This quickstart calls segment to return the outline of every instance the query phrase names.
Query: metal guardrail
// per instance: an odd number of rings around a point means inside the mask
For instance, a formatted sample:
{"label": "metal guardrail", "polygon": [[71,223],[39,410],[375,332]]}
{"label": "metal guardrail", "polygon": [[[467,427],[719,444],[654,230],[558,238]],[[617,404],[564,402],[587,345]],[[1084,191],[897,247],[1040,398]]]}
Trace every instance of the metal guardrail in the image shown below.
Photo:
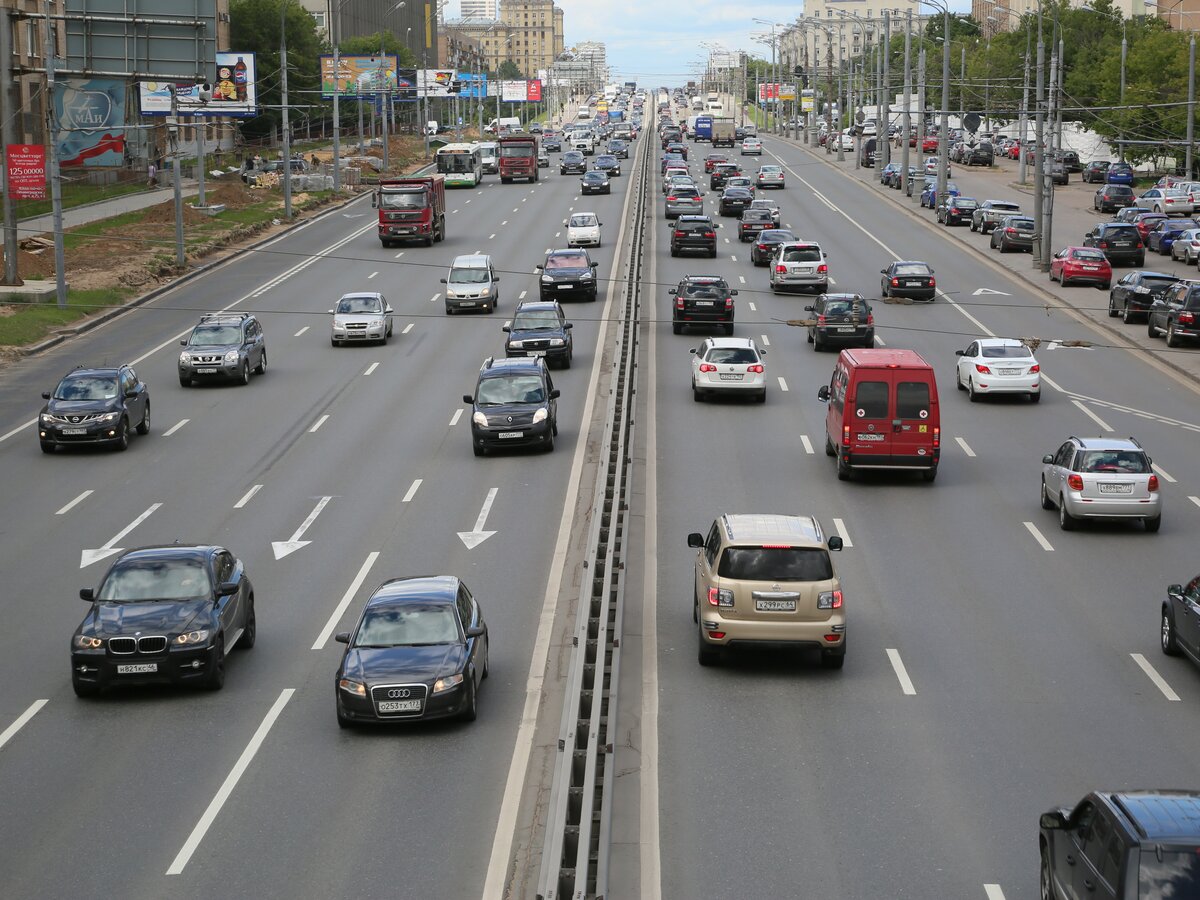
{"label": "metal guardrail", "polygon": [[630,230],[630,261],[623,282],[613,382],[606,411],[604,445],[607,456],[599,468],[591,512],[585,566],[590,573],[581,589],[542,850],[537,900],[602,900],[606,896],[612,820],[613,758],[624,607],[624,545],[630,485],[634,387],[637,370],[637,327],[640,314],[641,275],[649,209],[653,131],[647,130],[643,136],[632,188],[635,192]]}

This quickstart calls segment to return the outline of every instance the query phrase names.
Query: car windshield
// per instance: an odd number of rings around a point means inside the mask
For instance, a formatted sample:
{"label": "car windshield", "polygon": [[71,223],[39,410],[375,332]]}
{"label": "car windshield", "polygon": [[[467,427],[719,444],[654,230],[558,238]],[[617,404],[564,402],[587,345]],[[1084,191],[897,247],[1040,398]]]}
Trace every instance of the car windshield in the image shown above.
{"label": "car windshield", "polygon": [[376,647],[417,646],[458,642],[460,638],[454,614],[448,605],[406,605],[402,607],[385,607],[367,610],[356,634],[354,647]]}
{"label": "car windshield", "polygon": [[1024,346],[1013,346],[1005,345],[1003,346],[985,346],[981,348],[981,355],[985,358],[1007,359],[1028,358],[1032,356],[1031,350]]}
{"label": "car windshield", "polygon": [[779,582],[792,581],[823,581],[833,578],[832,566],[828,552],[823,548],[729,547],[723,553],[718,569],[718,575],[723,578],[742,580]]}
{"label": "car windshield", "polygon": [[500,156],[504,158],[527,158],[534,156],[534,149],[532,144],[510,144],[506,143],[501,145],[500,150]]}
{"label": "car windshield", "polygon": [[381,311],[380,301],[377,297],[363,296],[352,296],[339,299],[337,314],[377,313]]}
{"label": "car windshield", "polygon": [[1105,451],[1083,451],[1077,471],[1086,472],[1114,472],[1128,474],[1144,474],[1149,472],[1150,468],[1143,452],[1136,451],[1103,450]]}
{"label": "car windshield", "polygon": [[705,361],[713,363],[732,364],[753,364],[759,361],[758,355],[752,347],[718,347],[710,349],[705,357]]}
{"label": "car windshield", "polygon": [[109,400],[116,398],[118,394],[118,382],[116,376],[105,376],[88,375],[72,377],[65,379],[60,383],[54,394],[54,399],[86,401]]}
{"label": "car windshield", "polygon": [[821,259],[821,251],[815,247],[792,247],[784,250],[782,255],[785,262],[819,262]]}
{"label": "car windshield", "polygon": [[598,182],[606,180],[606,176],[601,172],[596,171],[592,171],[585,174],[583,178],[584,181],[593,181]]}
{"label": "car windshield", "polygon": [[560,330],[560,319],[554,312],[547,310],[531,311],[518,313],[514,318],[510,330],[517,331],[548,330]]}
{"label": "car windshield", "polygon": [[420,209],[426,207],[425,191],[385,191],[380,194],[379,206],[386,209]]}
{"label": "car windshield", "polygon": [[489,281],[489,271],[484,267],[456,267],[451,270],[448,283],[465,284],[481,284]]}
{"label": "car windshield", "polygon": [[574,215],[569,221],[569,227],[592,227],[598,224],[595,216],[589,215]]}
{"label": "car windshield", "polygon": [[234,325],[205,325],[195,327],[189,339],[189,344],[196,345],[224,345],[241,343],[241,331],[239,327]]}
{"label": "car windshield", "polygon": [[480,406],[522,403],[541,403],[545,401],[545,392],[541,378],[536,375],[507,375],[483,379],[479,384],[477,402]]}
{"label": "car windshield", "polygon": [[612,166],[617,165],[617,160],[615,156],[605,155],[597,158],[595,162],[596,165],[601,165]]}
{"label": "car windshield", "polygon": [[557,270],[586,268],[588,265],[586,257],[575,254],[564,254],[560,255],[553,255],[548,257],[544,266],[544,270]]}
{"label": "car windshield", "polygon": [[212,597],[212,585],[205,565],[197,559],[131,559],[117,563],[109,573],[96,596],[101,601],[123,603],[154,601],[180,601]]}
{"label": "car windshield", "polygon": [[893,266],[893,275],[919,276],[926,276],[930,274],[929,267],[922,263],[904,263]]}

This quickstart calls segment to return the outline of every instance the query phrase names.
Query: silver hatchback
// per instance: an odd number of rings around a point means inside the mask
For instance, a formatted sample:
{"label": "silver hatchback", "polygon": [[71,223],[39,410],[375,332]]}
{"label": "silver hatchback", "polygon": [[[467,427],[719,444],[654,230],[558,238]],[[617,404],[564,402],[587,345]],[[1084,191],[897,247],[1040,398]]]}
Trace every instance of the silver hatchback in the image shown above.
{"label": "silver hatchback", "polygon": [[822,294],[828,289],[829,279],[827,257],[818,244],[811,241],[794,241],[781,244],[776,248],[775,254],[769,264],[771,291],[776,292],[807,290]]}
{"label": "silver hatchback", "polygon": [[664,217],[668,219],[676,218],[681,215],[698,215],[703,214],[704,201],[700,190],[694,186],[679,185],[672,188],[664,199]]}
{"label": "silver hatchback", "polygon": [[1041,483],[1041,503],[1044,510],[1058,509],[1060,528],[1072,531],[1083,518],[1136,518],[1142,520],[1147,532],[1158,532],[1161,523],[1162,503],[1158,475],[1153,471],[1151,459],[1134,438],[1082,438],[1071,436],[1055,453],[1044,456]]}

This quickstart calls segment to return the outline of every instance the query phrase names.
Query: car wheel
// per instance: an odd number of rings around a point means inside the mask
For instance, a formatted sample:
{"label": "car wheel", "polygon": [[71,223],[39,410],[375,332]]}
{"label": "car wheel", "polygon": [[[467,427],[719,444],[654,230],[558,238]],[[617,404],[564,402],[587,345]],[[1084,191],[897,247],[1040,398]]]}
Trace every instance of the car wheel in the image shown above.
{"label": "car wheel", "polygon": [[967,389],[969,400],[974,403],[979,401],[980,395],[975,390],[972,378],[969,378],[967,384]]}
{"label": "car wheel", "polygon": [[249,609],[247,620],[237,646],[241,649],[248,650],[254,647],[256,640],[256,615],[253,595],[248,599]]}
{"label": "car wheel", "polygon": [[1155,205],[1153,209],[1153,212],[1157,213],[1161,213],[1162,211],[1161,207],[1157,205]]}
{"label": "car wheel", "polygon": [[704,394],[694,383],[692,387],[693,394],[693,398],[694,402],[702,402],[704,399]]}
{"label": "car wheel", "polygon": [[340,704],[336,704],[335,700],[336,708],[336,715],[337,723],[340,728],[347,729],[352,728],[354,723],[343,714]]}
{"label": "car wheel", "polygon": [[127,418],[123,417],[119,424],[120,430],[118,438],[114,442],[115,446],[118,451],[124,451],[128,449],[130,438],[130,426]]}
{"label": "car wheel", "polygon": [[467,673],[467,692],[465,705],[460,715],[461,720],[468,722],[476,721],[477,715],[477,689],[475,684],[474,677],[471,673]]}
{"label": "car wheel", "polygon": [[698,653],[697,657],[700,665],[705,667],[717,665],[720,661],[722,652],[720,648],[715,648],[707,644],[704,639],[701,631],[698,631]]}
{"label": "car wheel", "polygon": [[46,454],[53,454],[56,449],[56,445],[52,443],[44,442],[40,442],[40,447],[42,452]]}
{"label": "car wheel", "polygon": [[225,678],[224,653],[224,643],[223,636],[219,636],[214,651],[215,660],[203,684],[204,688],[211,691],[219,691],[223,686]]}
{"label": "car wheel", "polygon": [[671,257],[676,257],[678,256],[678,252],[676,248],[672,246],[670,249],[670,253]]}
{"label": "car wheel", "polygon": [[825,439],[825,452],[828,457],[836,457],[837,453],[827,433]]}
{"label": "car wheel", "polygon": [[147,402],[145,412],[141,422],[139,424],[136,429],[138,434],[143,436],[149,434],[151,423],[151,411],[149,402]]}
{"label": "car wheel", "polygon": [[91,698],[99,695],[100,691],[100,687],[96,684],[80,681],[73,678],[72,683],[73,690],[76,696],[82,698]]}
{"label": "car wheel", "polygon": [[679,323],[672,323],[672,330],[675,335],[682,334],[683,330],[683,325]]}
{"label": "car wheel", "polygon": [[756,402],[761,404],[766,402],[766,398],[767,394],[765,387],[763,391],[756,396]]}
{"label": "car wheel", "polygon": [[970,224],[970,229],[973,233],[978,231],[977,225],[976,227],[976,223],[973,218]]}
{"label": "car wheel", "polygon": [[1108,314],[1110,318],[1119,316],[1121,312],[1115,305],[1115,298],[1111,293],[1110,296],[1108,310]]}
{"label": "car wheel", "polygon": [[1049,856],[1044,846],[1041,851],[1040,872],[1039,878],[1040,886],[1040,900],[1058,900],[1056,891],[1054,890],[1050,867]]}
{"label": "car wheel", "polygon": [[192,383],[192,379],[188,376],[180,374],[179,378],[179,382],[181,387],[190,387]]}
{"label": "car wheel", "polygon": [[1122,320],[1124,324],[1131,324],[1133,321],[1133,313],[1128,303],[1125,303],[1121,311]]}
{"label": "car wheel", "polygon": [[255,368],[255,373],[260,376],[266,373],[268,364],[266,351],[264,349],[261,355],[259,365]]}
{"label": "car wheel", "polygon": [[250,380],[250,368],[248,360],[243,360],[240,370],[238,381],[243,385],[247,385]]}
{"label": "car wheel", "polygon": [[1163,654],[1170,656],[1179,656],[1180,652],[1177,641],[1173,617],[1168,607],[1164,604],[1161,615],[1161,628],[1160,643]]}
{"label": "car wheel", "polygon": [[1169,348],[1175,348],[1181,345],[1177,336],[1175,322],[1172,321],[1168,323],[1166,335],[1166,343]]}
{"label": "car wheel", "polygon": [[846,656],[845,643],[845,638],[843,638],[843,647],[839,650],[822,650],[820,660],[821,668],[829,670],[839,670],[843,668]]}
{"label": "car wheel", "polygon": [[1161,513],[1159,516],[1143,519],[1146,533],[1156,533],[1160,530],[1161,524]]}
{"label": "car wheel", "polygon": [[1031,403],[1036,403],[1040,402],[1041,393],[1039,389],[1038,391],[1030,392],[1028,396]]}
{"label": "car wheel", "polygon": [[1148,336],[1152,338],[1158,337],[1158,331],[1148,313],[1147,320],[1147,328]]}
{"label": "car wheel", "polygon": [[1066,507],[1065,496],[1060,495],[1058,506],[1059,512],[1059,520],[1060,528],[1064,531],[1072,531],[1076,529],[1077,519],[1067,511]]}

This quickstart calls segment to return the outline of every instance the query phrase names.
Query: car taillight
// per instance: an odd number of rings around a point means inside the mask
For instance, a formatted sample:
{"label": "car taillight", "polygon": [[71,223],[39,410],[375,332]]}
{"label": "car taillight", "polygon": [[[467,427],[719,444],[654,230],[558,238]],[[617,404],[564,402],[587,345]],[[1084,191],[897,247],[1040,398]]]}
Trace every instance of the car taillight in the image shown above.
{"label": "car taillight", "polygon": [[682,297],[677,297],[675,304],[676,309],[684,309],[684,301]]}
{"label": "car taillight", "polygon": [[755,364],[747,367],[747,371],[751,373],[762,374],[765,370],[764,366],[760,364]]}
{"label": "car taillight", "polygon": [[929,287],[936,287],[936,281],[934,277],[930,275],[929,280]]}
{"label": "car taillight", "polygon": [[1031,366],[1029,370],[1030,374],[1040,372],[1040,365],[1034,364],[1036,365]]}
{"label": "car taillight", "polygon": [[1180,312],[1178,316],[1178,323],[1183,324],[1192,325],[1195,320],[1194,314],[1191,312]]}
{"label": "car taillight", "polygon": [[733,593],[729,590],[710,587],[707,592],[708,600],[711,606],[733,607],[734,603]]}
{"label": "car taillight", "polygon": [[711,231],[707,231],[702,234],[706,238],[715,238],[715,232]]}
{"label": "car taillight", "polygon": [[833,590],[835,591],[821,592],[818,595],[817,609],[838,609],[842,607],[843,601],[843,595],[841,590]]}
{"label": "car taillight", "polygon": [[1136,244],[1136,249],[1142,249],[1144,245],[1141,241],[1138,241],[1137,246]]}
{"label": "car taillight", "polygon": [[850,442],[850,425],[843,425],[843,431],[842,442],[844,446],[849,446]]}
{"label": "car taillight", "polygon": [[730,311],[733,307],[733,302],[732,297],[727,297],[725,301],[725,308]]}
{"label": "car taillight", "polygon": [[1083,491],[1083,481],[1081,476],[1073,473],[1069,475],[1067,481],[1068,485],[1072,490],[1079,491]]}
{"label": "car taillight", "polygon": [[1011,227],[1005,228],[1005,233],[1010,235],[1014,235],[1017,233],[1017,229]]}
{"label": "car taillight", "polygon": [[933,446],[936,448],[940,446],[940,426],[934,426],[933,431]]}
{"label": "car taillight", "polygon": [[782,264],[777,264],[775,268],[776,274],[785,274],[787,271],[787,267]]}
{"label": "car taillight", "polygon": [[701,363],[698,370],[702,373],[714,372],[717,371],[717,367],[714,365],[706,363]]}
{"label": "car taillight", "polygon": [[1099,248],[1103,249],[1107,249],[1108,245],[1106,241],[1100,241],[1098,245]]}
{"label": "car taillight", "polygon": [[665,199],[669,202],[674,202],[677,198],[673,196],[669,196]]}
{"label": "car taillight", "polygon": [[675,237],[679,237],[681,238],[685,236],[685,232],[677,230],[673,233]]}
{"label": "car taillight", "polygon": [[822,264],[817,267],[817,274],[824,274],[828,272],[828,267],[826,264]]}
{"label": "car taillight", "polygon": [[871,326],[875,323],[874,322],[873,313],[868,313],[866,321],[866,325]]}
{"label": "car taillight", "polygon": [[985,374],[992,374],[989,367],[985,365],[981,364],[976,364],[975,367],[978,373]]}
{"label": "car taillight", "polygon": [[891,280],[891,285],[894,287],[898,287],[900,283],[898,278],[894,277]]}
{"label": "car taillight", "polygon": [[826,316],[822,314],[818,316],[817,321],[818,326],[824,326],[826,323]]}
{"label": "car taillight", "polygon": [[1151,475],[1148,480],[1147,487],[1149,491],[1153,492],[1159,490],[1159,483],[1157,475]]}

